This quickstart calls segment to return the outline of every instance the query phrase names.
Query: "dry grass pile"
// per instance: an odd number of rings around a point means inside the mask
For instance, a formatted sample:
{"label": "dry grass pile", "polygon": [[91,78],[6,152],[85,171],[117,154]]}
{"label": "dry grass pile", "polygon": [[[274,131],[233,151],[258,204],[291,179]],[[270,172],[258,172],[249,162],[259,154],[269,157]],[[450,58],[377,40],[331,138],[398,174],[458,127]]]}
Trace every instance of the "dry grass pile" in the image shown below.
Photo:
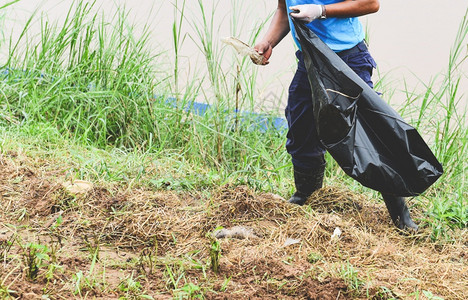
{"label": "dry grass pile", "polygon": [[[211,194],[160,192],[116,186],[110,187],[94,186],[84,193],[72,194],[63,186],[66,170],[58,170],[46,162],[11,153],[1,157],[0,190],[1,205],[0,252],[2,260],[0,267],[0,292],[18,298],[46,293],[58,298],[82,297],[129,298],[144,294],[157,298],[204,296],[211,299],[260,298],[307,299],[389,298],[432,293],[447,299],[468,299],[467,230],[460,230],[458,241],[448,244],[431,243],[424,228],[415,236],[402,235],[395,230],[382,203],[376,203],[347,190],[330,187],[315,192],[304,207],[293,206],[274,194],[258,194],[244,186],[226,186],[214,188]],[[27,276],[30,267],[25,259],[29,243],[47,245],[48,259],[43,259],[34,279]],[[246,239],[230,238],[216,240],[212,234],[220,226],[227,228],[243,227],[253,231],[256,237]],[[213,249],[218,249],[219,273],[213,272]],[[132,280],[140,282],[138,288],[122,288],[122,284]],[[88,284],[77,285],[78,274],[86,276]]]}

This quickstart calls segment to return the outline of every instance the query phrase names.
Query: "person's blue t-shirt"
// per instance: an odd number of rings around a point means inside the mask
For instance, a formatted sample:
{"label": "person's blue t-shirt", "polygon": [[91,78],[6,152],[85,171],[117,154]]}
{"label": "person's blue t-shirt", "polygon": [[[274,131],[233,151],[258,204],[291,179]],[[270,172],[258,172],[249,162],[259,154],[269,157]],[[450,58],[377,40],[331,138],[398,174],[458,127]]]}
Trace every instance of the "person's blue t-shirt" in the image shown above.
{"label": "person's blue t-shirt", "polygon": [[[363,28],[358,18],[355,17],[351,18],[337,18],[317,19],[307,24],[307,26],[326,44],[333,50],[337,52],[349,49],[353,47],[363,40],[365,36]],[[323,5],[341,2],[344,0],[286,0],[288,14],[291,12],[288,7],[303,4],[323,4]],[[295,30],[289,15],[289,21],[292,35],[299,48],[301,48],[296,36]]]}

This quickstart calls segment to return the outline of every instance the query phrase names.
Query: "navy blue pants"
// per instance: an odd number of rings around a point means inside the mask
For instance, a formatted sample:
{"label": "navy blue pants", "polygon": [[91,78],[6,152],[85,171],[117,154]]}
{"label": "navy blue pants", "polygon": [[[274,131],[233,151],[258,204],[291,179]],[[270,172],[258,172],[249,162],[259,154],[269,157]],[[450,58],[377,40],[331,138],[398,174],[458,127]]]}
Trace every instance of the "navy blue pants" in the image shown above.
{"label": "navy blue pants", "polygon": [[[312,102],[311,89],[303,59],[302,52],[298,51],[296,55],[298,59],[298,67],[289,89],[288,103],[285,112],[289,127],[286,146],[288,152],[291,156],[293,165],[298,168],[304,170],[309,170],[324,162],[325,149],[318,137],[315,125]],[[373,70],[376,66],[375,62],[364,43],[362,42],[352,49],[337,53],[348,66],[353,70],[373,89],[373,84],[371,78]]]}

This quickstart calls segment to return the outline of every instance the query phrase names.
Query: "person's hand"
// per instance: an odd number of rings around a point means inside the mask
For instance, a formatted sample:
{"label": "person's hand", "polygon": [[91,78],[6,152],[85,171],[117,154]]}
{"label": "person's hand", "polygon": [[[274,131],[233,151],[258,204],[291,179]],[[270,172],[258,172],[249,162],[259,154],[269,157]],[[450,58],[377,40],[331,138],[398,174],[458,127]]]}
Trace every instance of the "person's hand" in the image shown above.
{"label": "person's hand", "polygon": [[[272,52],[272,48],[271,44],[267,41],[262,41],[260,42],[254,46],[254,48],[258,53],[264,57],[263,63],[260,65],[265,65],[269,64],[269,61],[268,60],[271,56]],[[254,63],[258,64],[257,62],[253,61]]]}
{"label": "person's hand", "polygon": [[299,5],[288,7],[291,11],[290,15],[296,19],[309,23],[321,17],[322,13],[322,7],[321,5],[309,4],[305,4],[303,5]]}

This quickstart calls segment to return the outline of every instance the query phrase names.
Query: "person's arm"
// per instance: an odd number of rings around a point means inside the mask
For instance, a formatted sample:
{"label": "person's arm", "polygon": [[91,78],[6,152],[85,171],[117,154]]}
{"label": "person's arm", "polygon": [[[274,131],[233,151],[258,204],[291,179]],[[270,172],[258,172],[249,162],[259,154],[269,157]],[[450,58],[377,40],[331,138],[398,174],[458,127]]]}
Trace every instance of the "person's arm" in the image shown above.
{"label": "person's arm", "polygon": [[271,23],[265,35],[261,41],[255,45],[254,49],[261,55],[263,55],[265,58],[263,65],[265,65],[269,63],[268,59],[270,58],[272,53],[272,49],[289,33],[289,23],[286,6],[285,0],[278,0],[278,6]]}
{"label": "person's arm", "polygon": [[345,0],[345,1],[337,3],[325,5],[327,19],[329,17],[356,17],[365,15],[377,12],[379,10],[380,6],[379,0]]}
{"label": "person's arm", "polygon": [[345,1],[326,5],[306,4],[289,7],[293,12],[291,16],[307,22],[311,22],[323,16],[328,18],[335,17],[357,17],[377,12],[379,10],[380,6],[379,0],[343,0]]}

